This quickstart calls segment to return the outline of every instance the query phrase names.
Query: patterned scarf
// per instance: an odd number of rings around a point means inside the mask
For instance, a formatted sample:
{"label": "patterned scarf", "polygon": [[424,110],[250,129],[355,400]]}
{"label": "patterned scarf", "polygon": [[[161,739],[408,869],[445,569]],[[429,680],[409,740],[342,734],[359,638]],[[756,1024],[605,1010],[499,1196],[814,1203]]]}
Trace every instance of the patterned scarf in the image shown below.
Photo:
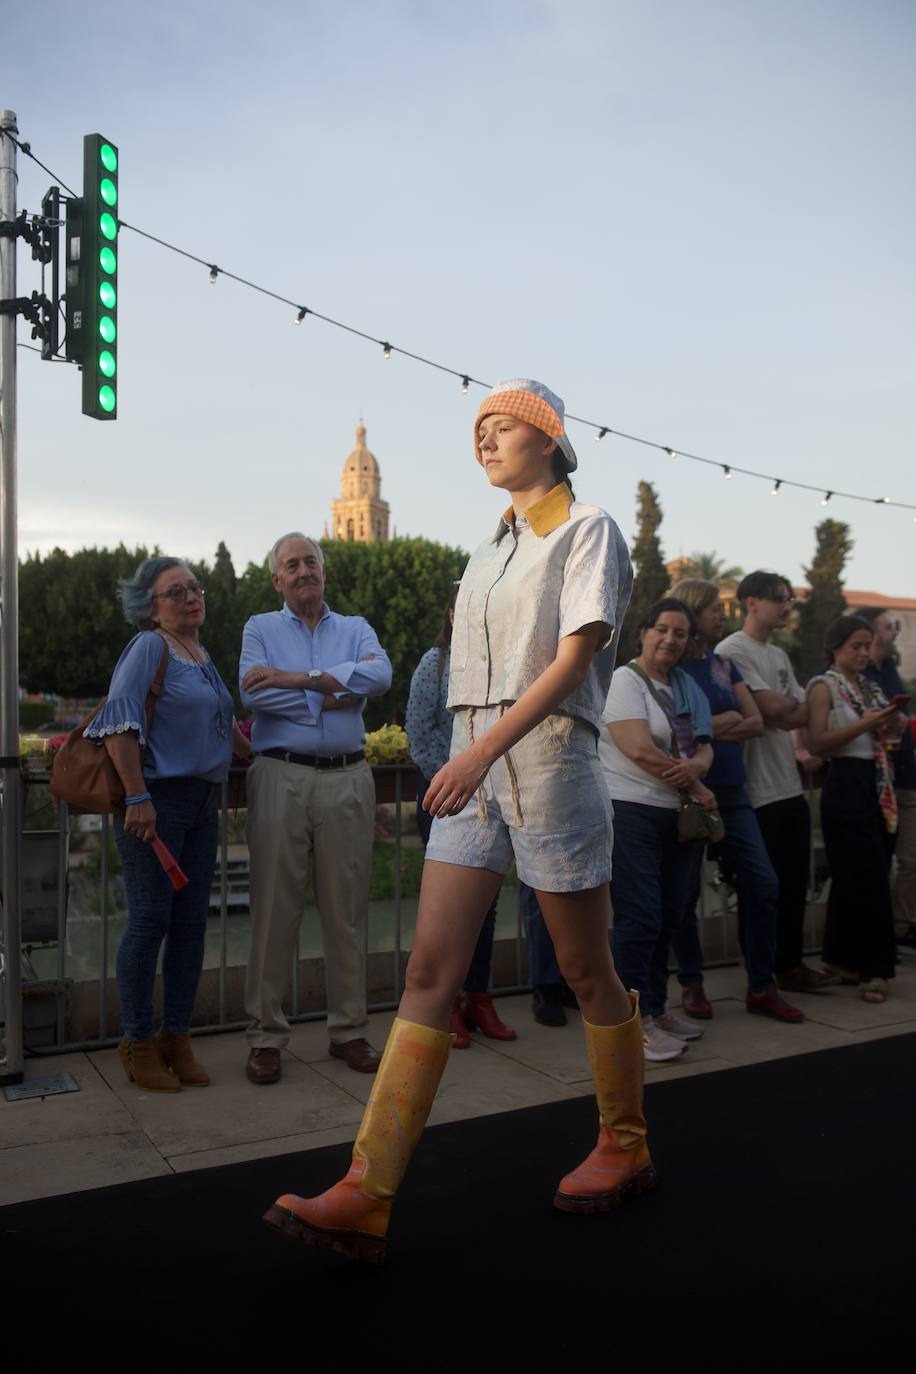
{"label": "patterned scarf", "polygon": [[[896,834],[898,822],[898,807],[885,739],[883,733],[872,733],[876,772],[876,782],[879,805],[888,833]],[[836,668],[829,668],[826,675],[833,683],[839,696],[859,718],[863,717],[866,710],[872,708],[881,709],[889,704],[880,689],[867,678],[860,676],[856,687]]]}

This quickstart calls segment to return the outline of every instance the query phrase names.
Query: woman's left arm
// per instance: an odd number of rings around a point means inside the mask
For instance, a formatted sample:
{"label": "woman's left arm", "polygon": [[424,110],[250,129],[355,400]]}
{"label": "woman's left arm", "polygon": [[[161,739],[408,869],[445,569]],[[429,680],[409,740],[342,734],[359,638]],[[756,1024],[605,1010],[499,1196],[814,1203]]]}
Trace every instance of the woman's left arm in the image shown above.
{"label": "woman's left arm", "polygon": [[423,808],[434,816],[457,815],[467,804],[496,760],[504,754],[548,716],[585,680],[595,652],[609,641],[610,628],[605,622],[593,622],[560,639],[555,660],[522,694],[496,723],[471,746],[450,760],[434,777],[423,801]]}

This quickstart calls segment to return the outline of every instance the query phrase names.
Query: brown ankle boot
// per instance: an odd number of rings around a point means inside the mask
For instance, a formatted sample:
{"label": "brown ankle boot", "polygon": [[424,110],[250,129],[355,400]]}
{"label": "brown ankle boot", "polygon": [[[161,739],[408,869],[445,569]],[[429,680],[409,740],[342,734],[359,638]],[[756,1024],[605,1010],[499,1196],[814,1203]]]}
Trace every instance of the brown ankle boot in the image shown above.
{"label": "brown ankle boot", "polygon": [[161,1031],[155,1036],[155,1041],[165,1065],[170,1068],[181,1084],[192,1086],[207,1086],[211,1082],[206,1069],[195,1059],[190,1034],[172,1034]]}
{"label": "brown ankle boot", "polygon": [[169,1071],[165,1064],[155,1041],[129,1042],[125,1040],[119,1043],[118,1052],[120,1061],[129,1080],[145,1090],[157,1092],[179,1092],[181,1085],[175,1074]]}

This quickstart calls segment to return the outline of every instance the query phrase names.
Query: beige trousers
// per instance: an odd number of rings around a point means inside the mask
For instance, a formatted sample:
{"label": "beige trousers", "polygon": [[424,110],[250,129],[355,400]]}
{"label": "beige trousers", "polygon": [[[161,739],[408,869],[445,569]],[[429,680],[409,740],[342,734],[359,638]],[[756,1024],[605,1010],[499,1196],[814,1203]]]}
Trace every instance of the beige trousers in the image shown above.
{"label": "beige trousers", "polygon": [[343,769],[325,770],[258,756],[247,773],[248,809],[247,834],[250,856],[251,947],[247,971],[245,1006],[254,1023],[247,1032],[251,1048],[284,1048],[291,1031],[281,1003],[290,979],[302,916],[310,863],[314,864],[315,895],[322,926],[329,1037],[335,1045],[365,1036],[368,1021],[366,987],[367,922],[376,797],[371,770],[365,760]]}
{"label": "beige trousers", "polygon": [[898,805],[898,828],[895,848],[896,874],[893,889],[893,899],[895,930],[897,934],[904,934],[912,926],[916,926],[916,789],[898,789],[896,794]]}

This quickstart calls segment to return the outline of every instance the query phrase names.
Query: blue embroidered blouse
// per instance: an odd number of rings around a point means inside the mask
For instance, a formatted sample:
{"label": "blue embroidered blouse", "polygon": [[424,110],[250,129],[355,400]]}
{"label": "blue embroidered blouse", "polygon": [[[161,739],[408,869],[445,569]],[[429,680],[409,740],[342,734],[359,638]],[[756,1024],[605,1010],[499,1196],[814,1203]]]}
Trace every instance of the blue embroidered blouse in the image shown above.
{"label": "blue embroidered blouse", "polygon": [[101,743],[107,735],[136,731],[140,744],[147,746],[142,770],[146,781],[177,777],[193,777],[217,783],[227,778],[232,755],[233,699],[209,657],[202,665],[180,658],[169,643],[169,660],[161,694],[155,702],[151,729],[147,738],[145,701],[161,662],[163,638],[155,632],[145,631],[135,636],[124,650],[114,670],[105,706],[84,731],[85,736]]}
{"label": "blue embroidered blouse", "polygon": [[412,677],[405,718],[405,725],[411,757],[422,775],[429,781],[448,760],[452,736],[453,716],[447,705],[449,683],[450,651],[446,649],[443,673],[439,676],[439,649],[433,648],[426,652],[419,662]]}

